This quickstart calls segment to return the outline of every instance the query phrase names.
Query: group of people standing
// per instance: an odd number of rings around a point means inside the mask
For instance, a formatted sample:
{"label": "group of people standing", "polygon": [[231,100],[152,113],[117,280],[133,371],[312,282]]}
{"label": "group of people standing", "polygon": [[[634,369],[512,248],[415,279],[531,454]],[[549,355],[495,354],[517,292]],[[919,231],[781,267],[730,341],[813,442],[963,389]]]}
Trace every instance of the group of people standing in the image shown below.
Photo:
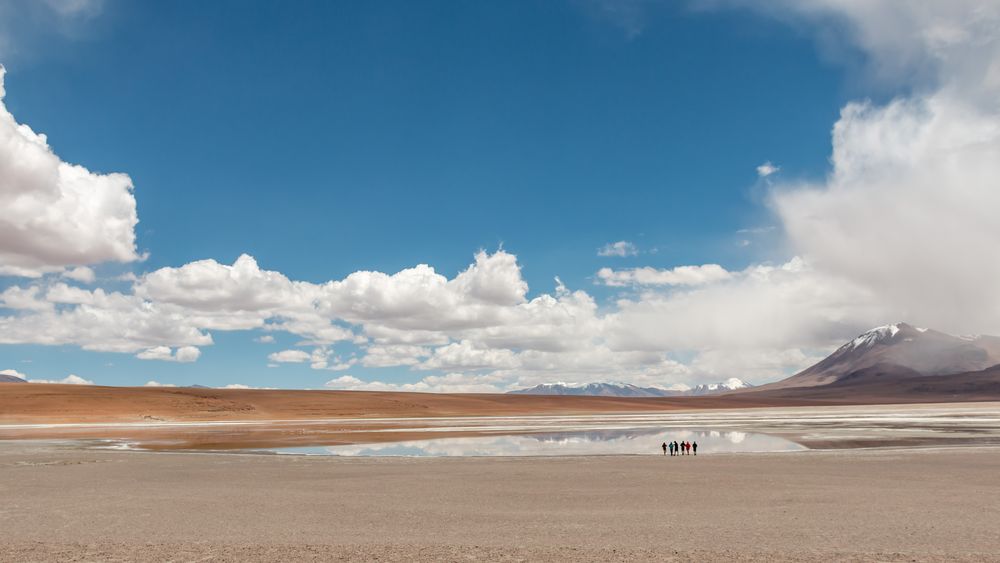
{"label": "group of people standing", "polygon": [[664,455],[667,455],[668,451],[670,456],[681,455],[691,455],[693,450],[693,455],[697,455],[697,449],[698,447],[697,442],[680,442],[675,441],[671,442],[664,442],[662,445]]}

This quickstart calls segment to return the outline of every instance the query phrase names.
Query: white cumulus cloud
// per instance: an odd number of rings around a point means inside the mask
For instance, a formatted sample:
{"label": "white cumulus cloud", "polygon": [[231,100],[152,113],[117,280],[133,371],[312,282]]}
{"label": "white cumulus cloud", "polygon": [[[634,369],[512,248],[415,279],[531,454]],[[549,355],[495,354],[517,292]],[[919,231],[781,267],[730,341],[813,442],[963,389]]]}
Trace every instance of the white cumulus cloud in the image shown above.
{"label": "white cumulus cloud", "polygon": [[698,266],[679,266],[672,269],[658,269],[646,267],[622,270],[614,270],[610,268],[602,268],[597,272],[598,280],[605,285],[616,287],[634,285],[657,286],[692,286],[703,285],[726,280],[732,275],[718,264],[706,264]]}
{"label": "white cumulus cloud", "polygon": [[458,373],[450,373],[442,376],[427,376],[414,383],[388,383],[375,380],[371,381],[364,381],[354,376],[346,375],[330,380],[324,385],[328,388],[338,390],[373,391],[417,392],[457,393],[503,393],[506,387],[502,385],[502,377],[494,375],[473,375]]}
{"label": "white cumulus cloud", "polygon": [[621,257],[634,256],[638,254],[638,249],[636,245],[628,241],[618,241],[613,243],[609,243],[598,249],[597,255],[604,257]]}
{"label": "white cumulus cloud", "polygon": [[173,350],[167,346],[155,346],[138,353],[135,357],[145,360],[152,360],[171,361],[183,363],[188,363],[196,361],[200,356],[201,352],[197,347],[191,346],[183,346]]}
{"label": "white cumulus cloud", "polygon": [[85,266],[80,266],[66,271],[62,275],[66,278],[83,283],[92,283],[97,279],[93,269]]}
{"label": "white cumulus cloud", "polygon": [[[138,221],[131,180],[126,174],[96,174],[81,166],[63,162],[51,149],[44,134],[36,133],[27,125],[19,123],[0,102],[0,207],[4,210],[0,217],[0,274],[33,277],[71,267],[104,262],[131,262],[140,258],[136,251],[134,228]],[[4,82],[5,70],[0,66],[0,100],[5,95]]]}
{"label": "white cumulus cloud", "polygon": [[308,352],[301,350],[296,350],[290,349],[272,353],[268,355],[268,360],[277,363],[302,363],[310,360],[311,356]]}
{"label": "white cumulus cloud", "polygon": [[757,175],[762,178],[770,176],[780,171],[780,167],[771,163],[770,161],[766,161],[766,162],[756,167]]}
{"label": "white cumulus cloud", "polygon": [[29,379],[28,383],[49,384],[57,384],[80,385],[95,385],[95,382],[85,379],[74,374],[71,374],[64,378],[59,380],[35,379]]}

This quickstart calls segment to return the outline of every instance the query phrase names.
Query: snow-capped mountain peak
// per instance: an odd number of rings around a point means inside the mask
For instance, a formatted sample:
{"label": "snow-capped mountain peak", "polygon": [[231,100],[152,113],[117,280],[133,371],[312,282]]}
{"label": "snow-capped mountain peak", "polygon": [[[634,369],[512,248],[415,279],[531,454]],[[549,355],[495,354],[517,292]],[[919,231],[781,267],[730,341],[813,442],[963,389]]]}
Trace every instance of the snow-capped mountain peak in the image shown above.
{"label": "snow-capped mountain peak", "polygon": [[857,337],[844,347],[851,350],[862,348],[867,348],[879,343],[890,340],[896,336],[900,331],[902,326],[908,326],[904,323],[895,323],[874,328]]}
{"label": "snow-capped mountain peak", "polygon": [[725,388],[732,390],[751,387],[753,386],[744,381],[739,378],[734,377],[726,380],[719,385]]}
{"label": "snow-capped mountain peak", "polygon": [[702,394],[724,392],[749,388],[753,386],[736,377],[732,377],[722,382],[698,385],[691,392],[691,394]]}

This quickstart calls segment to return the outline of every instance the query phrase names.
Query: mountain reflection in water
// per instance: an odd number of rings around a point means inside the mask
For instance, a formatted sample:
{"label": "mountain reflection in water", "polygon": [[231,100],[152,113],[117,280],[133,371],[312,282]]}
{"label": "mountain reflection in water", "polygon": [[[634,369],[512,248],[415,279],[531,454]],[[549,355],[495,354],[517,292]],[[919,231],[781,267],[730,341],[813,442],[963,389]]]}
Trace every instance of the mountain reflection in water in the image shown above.
{"label": "mountain reflection in water", "polygon": [[666,441],[697,442],[699,455],[726,452],[769,452],[802,450],[807,448],[786,439],[765,434],[737,431],[677,429],[652,429],[644,428],[531,434],[440,438],[372,444],[277,448],[264,450],[272,453],[310,455],[355,456],[424,456],[447,457],[486,456],[558,456],[587,455],[662,454],[661,444]]}

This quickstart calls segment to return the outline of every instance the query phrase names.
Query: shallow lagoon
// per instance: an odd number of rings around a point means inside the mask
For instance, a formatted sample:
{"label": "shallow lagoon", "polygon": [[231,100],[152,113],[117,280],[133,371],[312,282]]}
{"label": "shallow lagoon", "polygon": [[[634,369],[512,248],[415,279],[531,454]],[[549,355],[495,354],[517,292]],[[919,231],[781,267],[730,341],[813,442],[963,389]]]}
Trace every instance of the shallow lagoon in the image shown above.
{"label": "shallow lagoon", "polygon": [[0,424],[0,439],[45,439],[84,440],[98,447],[130,450],[248,452],[335,456],[527,456],[661,454],[659,446],[665,439],[698,441],[701,454],[889,447],[1000,446],[1000,403],[970,403],[964,404],[810,407],[683,411],[623,414],[492,416],[225,421],[150,421],[119,423],[31,424]]}
{"label": "shallow lagoon", "polygon": [[662,454],[661,444],[668,440],[680,442],[687,441],[698,443],[698,452],[703,455],[712,453],[796,451],[806,448],[787,439],[763,434],[737,431],[699,430],[670,428],[653,430],[643,428],[594,431],[512,435],[498,435],[439,438],[372,444],[276,448],[264,450],[271,453],[304,455],[359,456],[465,457],[472,456],[545,456]]}

